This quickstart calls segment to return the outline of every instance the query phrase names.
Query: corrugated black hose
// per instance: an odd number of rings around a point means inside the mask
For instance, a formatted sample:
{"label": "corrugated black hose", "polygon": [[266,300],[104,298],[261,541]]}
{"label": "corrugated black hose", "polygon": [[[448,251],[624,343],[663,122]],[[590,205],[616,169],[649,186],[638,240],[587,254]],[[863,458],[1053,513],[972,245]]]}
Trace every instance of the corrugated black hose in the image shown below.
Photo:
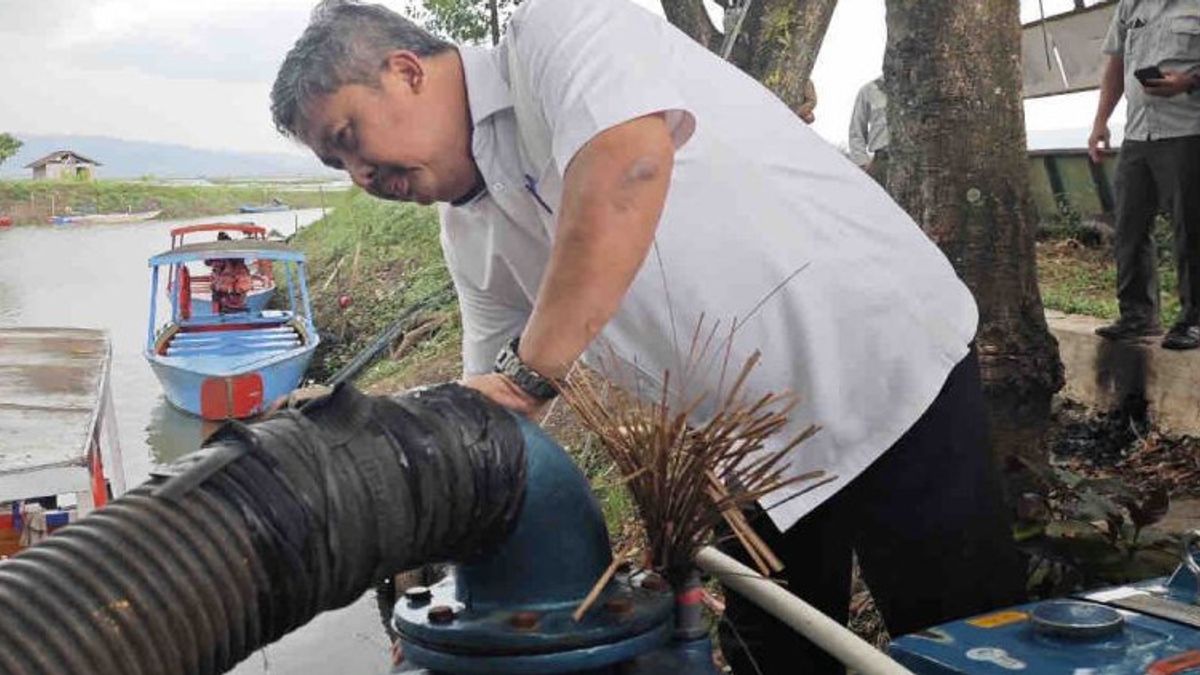
{"label": "corrugated black hose", "polygon": [[427,562],[470,559],[502,541],[514,524],[523,498],[526,467],[522,435],[515,418],[472,391],[452,384],[392,397],[367,397],[346,386],[298,411],[288,409],[254,425],[228,424],[201,449],[116,501],[0,565],[0,672],[8,674],[99,675],[222,674],[256,650],[308,622],[318,613],[350,604],[380,579]]}

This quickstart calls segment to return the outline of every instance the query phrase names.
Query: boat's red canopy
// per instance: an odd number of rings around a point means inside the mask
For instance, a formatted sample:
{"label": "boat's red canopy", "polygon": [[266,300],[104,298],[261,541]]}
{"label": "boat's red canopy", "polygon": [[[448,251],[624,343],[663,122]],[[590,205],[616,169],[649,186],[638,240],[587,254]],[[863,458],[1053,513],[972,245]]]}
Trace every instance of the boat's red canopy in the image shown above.
{"label": "boat's red canopy", "polygon": [[170,233],[174,247],[176,238],[182,239],[185,235],[203,232],[239,232],[253,238],[266,238],[266,228],[249,223],[205,223],[178,227],[171,229]]}

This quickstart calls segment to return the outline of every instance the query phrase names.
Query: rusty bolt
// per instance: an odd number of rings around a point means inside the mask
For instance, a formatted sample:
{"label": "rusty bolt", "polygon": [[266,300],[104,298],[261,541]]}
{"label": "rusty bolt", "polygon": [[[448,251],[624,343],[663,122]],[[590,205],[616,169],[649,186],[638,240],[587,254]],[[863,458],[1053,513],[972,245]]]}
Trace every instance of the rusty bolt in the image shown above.
{"label": "rusty bolt", "polygon": [[611,614],[619,616],[629,614],[633,609],[633,603],[631,599],[627,597],[615,597],[605,602],[604,609]]}
{"label": "rusty bolt", "polygon": [[648,590],[658,592],[665,592],[669,591],[669,584],[659,575],[651,573],[646,575],[641,582],[641,587]]}
{"label": "rusty bolt", "polygon": [[533,630],[537,625],[540,619],[540,613],[532,611],[520,611],[512,614],[508,620],[509,625],[516,630],[525,631]]}
{"label": "rusty bolt", "polygon": [[424,586],[414,586],[405,590],[405,596],[411,605],[415,606],[424,604],[430,601],[431,597],[431,592],[429,588]]}
{"label": "rusty bolt", "polygon": [[430,623],[438,625],[442,625],[447,624],[453,621],[455,617],[455,613],[452,607],[445,605],[438,605],[432,607],[428,610],[427,617]]}

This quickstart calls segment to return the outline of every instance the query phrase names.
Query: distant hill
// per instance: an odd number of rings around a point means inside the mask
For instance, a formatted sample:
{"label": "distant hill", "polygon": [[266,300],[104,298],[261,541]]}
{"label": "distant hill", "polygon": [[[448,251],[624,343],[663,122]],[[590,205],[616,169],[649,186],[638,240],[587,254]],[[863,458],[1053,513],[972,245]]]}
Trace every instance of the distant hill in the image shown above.
{"label": "distant hill", "polygon": [[29,177],[30,171],[23,166],[57,150],[71,150],[102,163],[96,174],[101,178],[137,178],[150,175],[162,178],[275,177],[296,176],[333,177],[342,175],[323,166],[314,157],[279,153],[255,153],[201,149],[182,145],[130,140],[99,136],[22,134],[13,132],[24,144],[20,151],[0,165],[0,178]]}

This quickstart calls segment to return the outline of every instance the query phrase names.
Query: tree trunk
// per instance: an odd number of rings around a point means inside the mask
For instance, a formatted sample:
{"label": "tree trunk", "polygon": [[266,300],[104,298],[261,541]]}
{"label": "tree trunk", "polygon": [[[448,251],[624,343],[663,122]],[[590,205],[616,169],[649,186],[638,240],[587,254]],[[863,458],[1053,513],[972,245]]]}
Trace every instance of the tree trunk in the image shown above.
{"label": "tree trunk", "polygon": [[[837,0],[750,0],[751,4],[732,52],[731,61],[770,89],[794,110],[804,101],[804,87],[810,75]],[[725,36],[710,20],[701,0],[660,0],[667,19],[697,41],[718,54]],[[723,6],[728,2],[717,2]]]}
{"label": "tree trunk", "polygon": [[738,40],[748,42],[749,60],[744,53],[738,65],[770,89],[794,110],[804,101],[804,87],[810,76],[836,5],[836,0],[754,0]]}
{"label": "tree trunk", "polygon": [[721,42],[722,34],[712,23],[703,4],[703,0],[661,0],[664,13],[668,21],[701,44],[714,51],[719,49]]}
{"label": "tree trunk", "polygon": [[498,5],[498,0],[489,0],[489,21],[492,41],[492,45],[498,45],[500,38],[500,25]]}
{"label": "tree trunk", "polygon": [[997,457],[1013,469],[1024,459],[1045,466],[1041,440],[1049,419],[1051,397],[1064,383],[1056,342],[1048,331],[1036,278],[1035,225],[1029,201],[1019,48],[1019,0],[887,0],[888,41],[884,68],[891,136],[888,189],[946,254],[974,294],[981,314],[977,341]]}

